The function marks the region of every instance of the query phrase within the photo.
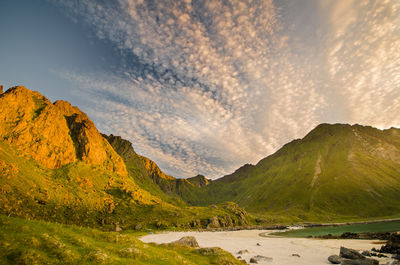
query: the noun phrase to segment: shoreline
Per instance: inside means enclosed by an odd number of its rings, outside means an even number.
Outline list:
[[[258,235],[261,233],[271,233],[278,230],[262,231],[264,230],[241,230],[239,231],[226,231],[212,232],[208,231],[174,232],[147,235],[139,238],[142,241],[147,243],[152,242],[159,244],[173,242],[185,236],[194,236],[202,249],[203,247],[219,247],[229,252],[235,257],[239,256],[248,262],[251,258],[259,255],[268,257],[269,261],[258,261],[259,264],[281,265],[302,264],[312,265],[323,264],[330,264],[327,259],[331,255],[338,254],[341,246],[361,251],[366,250],[370,250],[374,247],[378,248],[385,243],[372,240],[344,239],[334,239],[330,240],[324,239],[295,238],[275,237],[263,237]],[[389,258],[378,258],[382,265],[393,260]]]
[[[150,230],[153,232],[160,232],[164,233],[173,232],[227,232],[238,231],[265,230],[269,231],[274,230],[283,230],[287,229],[291,227],[295,227],[301,229],[301,228],[324,227],[329,227],[344,226],[348,225],[369,224],[378,223],[395,222],[400,221],[400,218],[393,218],[389,219],[384,219],[364,221],[347,222],[337,223],[301,223],[289,225],[285,225],[279,224],[262,226],[262,225],[247,226],[233,227],[207,228],[188,229],[180,230],[168,230],[170,229],[162,230]]]

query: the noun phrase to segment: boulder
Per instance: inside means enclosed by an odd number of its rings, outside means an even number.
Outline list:
[[[221,253],[221,249],[217,247],[212,247],[210,248],[200,248],[195,250],[195,252],[205,256],[218,255]]]
[[[185,245],[191,247],[199,247],[199,245],[196,239],[194,238],[196,237],[190,236],[185,236],[187,237],[182,237],[182,238],[176,241],[172,242],[172,243],[176,244]]]
[[[240,255],[247,253],[249,253],[249,251],[245,249],[244,250],[240,250],[236,253]]]
[[[342,259],[341,264],[344,265],[379,265],[379,261],[374,259],[371,259],[366,258],[362,259]]]
[[[257,263],[259,262],[254,258],[250,258],[249,262],[252,263],[258,264]]]
[[[392,234],[391,234],[387,242],[384,246],[381,247],[380,252],[395,254],[400,254],[400,234],[394,233]]]
[[[219,218],[215,216],[209,219],[209,223],[207,227],[208,228],[219,228],[220,226]]]
[[[328,257],[328,261],[333,264],[340,264],[341,262],[341,258],[337,255],[332,255]]]
[[[365,259],[365,257],[356,250],[350,249],[343,247],[341,247],[340,250],[340,257],[348,259]]]
[[[257,261],[257,262],[261,261],[272,262],[273,259],[271,257],[261,256],[263,255],[258,255],[251,258]]]
[[[361,253],[363,256],[367,256],[370,257],[371,255],[372,254],[368,251],[366,250]]]

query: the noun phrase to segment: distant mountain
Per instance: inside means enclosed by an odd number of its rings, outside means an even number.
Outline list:
[[[164,228],[169,227],[211,227],[245,225],[249,222],[247,213],[234,204],[226,203],[209,207],[189,207],[177,195],[171,196],[164,193],[152,179],[155,173],[169,181],[194,186],[185,180],[177,180],[162,173],[154,163],[144,163],[134,150],[131,144],[119,137],[102,135],[84,112],[64,101],[51,102],[39,93],[19,86],[0,94],[0,214],[89,226],[114,227],[117,223],[124,228],[142,229],[148,227]]]
[[[185,200],[194,205],[204,205],[226,201],[233,201],[253,213],[265,216],[271,221],[283,220],[302,221],[324,221],[358,219],[379,218],[399,216],[400,208],[400,129],[393,128],[385,130],[381,130],[367,126],[339,124],[320,124],[302,139],[295,140],[285,145],[274,154],[263,159],[255,165],[245,165],[233,173],[217,180],[189,195],[184,195]]]
[[[197,175],[197,176],[189,178],[187,178],[188,181],[194,185],[198,187],[204,187],[210,184],[212,181],[211,179],[207,179],[205,176],[201,175]]]

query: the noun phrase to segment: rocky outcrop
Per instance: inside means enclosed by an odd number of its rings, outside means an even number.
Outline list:
[[[387,253],[395,254],[399,254],[400,256],[400,234],[396,233],[392,233],[387,242],[384,246],[381,247],[380,252]]]
[[[207,179],[205,176],[201,175],[197,175],[197,176],[189,178],[186,179],[195,186],[201,188],[206,186],[210,184],[212,181],[211,179]]]
[[[340,250],[340,256],[334,255],[332,255],[328,257],[328,261],[334,264],[357,265],[379,265],[379,261],[378,261],[374,259],[367,258],[356,250],[343,247],[341,247]]]
[[[146,157],[142,156],[139,155],[140,160],[141,159],[145,166],[149,174],[152,178],[154,182],[158,183],[162,180],[160,179],[169,180],[175,180],[175,178],[171,176],[167,175],[161,171],[161,170],[155,162],[150,159]]]
[[[348,259],[365,259],[365,257],[357,251],[352,249],[344,248],[346,247],[341,247],[340,250],[340,257]]]
[[[73,162],[80,160],[89,165],[102,167],[115,172],[121,175],[128,175],[124,162],[116,153],[106,140],[103,138],[87,115],[66,101],[57,101],[53,104],[38,92],[32,91],[20,86],[12,88],[0,95],[0,140],[4,140],[16,147],[25,154],[37,161],[47,168],[56,169]]]
[[[337,255],[332,255],[328,257],[328,261],[333,264],[340,264],[342,259]]]
[[[195,237],[191,236],[185,236],[187,237],[182,237],[182,238],[176,241],[172,242],[173,244],[186,245],[184,246],[195,247],[199,247],[199,245]]]

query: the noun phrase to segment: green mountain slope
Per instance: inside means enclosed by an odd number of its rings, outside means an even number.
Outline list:
[[[257,165],[245,165],[232,174],[214,181],[209,185],[199,190],[194,194],[184,195],[185,200],[192,204],[203,205],[225,201],[234,201],[249,211],[273,218],[280,218],[299,221],[327,221],[349,219],[361,219],[386,217],[399,215],[400,209],[400,130],[394,128],[383,130],[357,125],[352,126],[341,124],[321,124],[300,140],[295,140],[287,144],[275,153],[258,162]]]
[[[37,92],[31,91],[23,87],[15,87],[0,95],[0,214],[73,224],[111,229],[118,225],[124,229],[167,228],[168,227],[197,228],[244,225],[248,224],[248,215],[234,204],[223,204],[210,207],[189,207],[176,196],[172,197],[165,194],[149,178],[147,170],[130,145],[117,140],[110,142],[101,135],[86,114],[64,101],[51,102]]]

